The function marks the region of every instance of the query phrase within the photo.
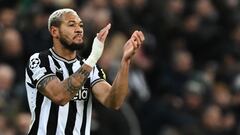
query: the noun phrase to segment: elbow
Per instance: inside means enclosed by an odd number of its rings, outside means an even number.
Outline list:
[[[64,96],[57,95],[59,96],[55,96],[52,100],[54,103],[60,106],[62,106],[66,105],[69,101],[68,102]]]
[[[104,102],[104,105],[108,108],[114,110],[118,110],[122,108],[120,107],[122,107],[124,103],[124,99],[120,100],[109,100],[111,99],[107,100]]]
[[[65,105],[69,102],[64,101],[60,101],[55,103],[58,104],[56,105],[63,106]]]
[[[122,106],[122,104],[108,104],[110,105],[106,105],[106,107],[112,109],[112,110],[116,110],[117,111],[118,109],[119,111]]]
[[[121,106],[116,106],[111,108],[114,110],[120,110]]]

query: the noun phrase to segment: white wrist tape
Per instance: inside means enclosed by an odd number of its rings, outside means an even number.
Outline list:
[[[93,43],[91,52],[89,56],[85,62],[84,63],[92,67],[96,64],[98,60],[101,56],[104,48],[104,44],[95,37]]]

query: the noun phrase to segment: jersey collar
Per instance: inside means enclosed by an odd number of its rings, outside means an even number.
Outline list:
[[[62,57],[55,53],[53,49],[51,48],[49,49],[53,56],[54,57],[59,60],[67,63],[73,63],[77,61],[77,58],[71,59],[73,60],[68,60]]]

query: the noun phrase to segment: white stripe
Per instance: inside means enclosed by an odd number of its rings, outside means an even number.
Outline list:
[[[81,100],[76,102],[77,108],[76,120],[74,129],[73,134],[74,135],[80,135],[80,130],[82,123],[83,114],[84,102],[85,101]]]
[[[36,100],[37,90],[33,88],[30,87],[27,83],[27,82],[31,84],[32,84],[32,83],[27,73],[27,71],[25,77],[26,75],[26,81],[25,82],[27,93],[29,106],[32,113],[32,114],[36,114],[34,112],[36,105]]]
[[[67,103],[67,104],[63,106],[59,106],[58,121],[56,135],[64,135],[65,133],[65,129],[67,121],[68,112],[69,108],[69,103]]]
[[[94,81],[100,78],[98,74],[99,74],[99,71],[97,67],[95,66],[92,71],[90,75],[90,83],[93,87],[93,85],[92,83],[96,82]]]
[[[56,73],[56,65],[55,67],[54,62],[51,56],[48,56],[50,67],[51,71],[54,73]]]
[[[59,60],[57,60],[59,64],[63,71],[63,79],[65,79],[69,77],[69,73],[64,63],[65,62],[63,62]]]
[[[42,135],[46,134],[47,124],[49,122],[47,122],[49,118],[50,109],[51,105],[51,102],[48,98],[44,97],[43,102],[41,108],[39,120],[39,122],[38,135]]]
[[[36,99],[36,92],[33,91],[37,91],[36,90],[28,86],[28,84],[26,84],[27,94],[28,98],[28,102],[31,113],[31,123],[29,127],[29,131],[27,132],[30,132],[30,130],[32,127],[35,120],[35,111],[34,110],[36,106],[36,101],[35,103]],[[26,75],[26,78],[28,78],[28,75]]]
[[[73,135],[80,135],[80,130],[82,118],[83,113],[82,115],[84,103],[83,101],[76,101],[77,114],[76,115],[75,126],[73,130]],[[78,61],[74,63],[73,64],[73,65],[72,69],[74,73],[81,67],[79,66],[81,66],[79,61]]]
[[[77,61],[74,63],[73,64],[72,69],[74,74],[80,67],[80,63],[81,62]]]
[[[87,113],[86,124],[85,135],[90,135],[90,128],[91,124],[92,110],[92,95],[89,93],[90,94],[88,103],[87,108]]]
[[[27,92],[28,102],[29,107],[31,112],[31,123],[29,127],[28,133],[29,133],[31,128],[32,128],[32,127],[34,123],[36,114],[35,116],[35,110],[34,112],[36,105],[36,96],[37,92],[36,89],[30,87],[27,83],[28,83],[32,84],[31,80],[28,75],[27,72],[27,70],[25,70],[25,84]]]
[[[56,135],[63,135],[65,134],[65,130],[67,122],[68,113],[69,109],[69,103],[68,103],[64,106],[59,106],[59,112],[58,121]],[[64,62],[61,61],[57,59],[57,61],[59,64],[63,71],[63,79],[65,79],[69,77],[69,74],[67,69],[64,63]]]

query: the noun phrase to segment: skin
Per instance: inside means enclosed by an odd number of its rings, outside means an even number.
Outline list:
[[[125,98],[128,94],[128,75],[130,63],[131,59],[135,53],[141,46],[144,40],[144,34],[140,31],[135,31],[130,38],[125,44],[123,48],[123,56],[121,61],[121,65],[119,70],[112,85],[105,81],[99,82],[92,87],[92,92],[95,97],[105,106],[109,108],[115,109],[119,109],[123,103]],[[59,105],[64,105],[70,101],[84,84],[88,76],[92,69],[89,65],[83,64],[80,69],[79,69],[67,79],[61,81],[55,76],[51,76],[47,77],[41,81],[37,87],[39,91],[50,99],[54,102]],[[64,37],[69,45],[74,42],[74,45],[83,43],[83,34],[84,34],[82,21],[77,14],[71,13],[65,13],[62,18],[63,21],[59,27],[51,26],[50,32],[53,38],[53,48],[56,53],[62,57],[68,60],[73,60],[76,56],[76,52],[65,48],[63,46],[59,40],[60,36]],[[109,24],[106,26],[97,33],[97,38],[103,43],[104,43],[112,24]]]

